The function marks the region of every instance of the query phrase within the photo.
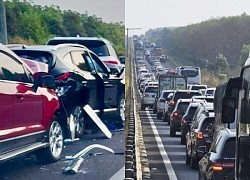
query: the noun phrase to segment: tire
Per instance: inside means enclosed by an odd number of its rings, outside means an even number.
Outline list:
[[[153,108],[153,114],[156,114],[157,113],[157,109],[155,108]]]
[[[185,160],[186,165],[190,165],[191,158],[190,157],[186,152],[186,162]]]
[[[166,112],[164,115],[163,121],[166,122],[168,121]]]
[[[124,127],[125,123],[125,97],[124,93],[120,96],[118,106],[118,113],[119,123],[121,123]]]
[[[198,165],[198,163],[197,159],[196,159],[192,157],[191,156],[190,165],[192,169],[197,169]]]
[[[159,119],[161,119],[161,114],[159,113],[157,113],[157,119],[161,120]]]
[[[143,104],[141,104],[141,110],[144,111],[145,111],[145,105]]]
[[[75,137],[80,138],[84,133],[86,129],[86,114],[84,112],[83,107],[82,107],[79,106],[75,107],[72,113],[74,122],[74,125]]]
[[[176,136],[176,132],[174,128],[170,127],[170,137],[175,137]]]
[[[63,132],[62,128],[57,119],[57,117],[54,117],[52,123],[51,123],[47,133],[48,137],[47,142],[48,140],[48,146],[35,152],[36,157],[39,162],[44,163],[50,163],[58,161],[61,157],[63,149],[63,140],[64,140],[63,136]]]

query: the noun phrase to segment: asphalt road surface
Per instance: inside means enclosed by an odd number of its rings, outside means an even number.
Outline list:
[[[107,139],[102,132],[98,132],[94,134],[89,134],[85,135],[78,141],[76,141],[69,145],[65,145],[63,156],[61,160],[55,163],[49,164],[40,164],[36,161],[35,157],[31,154],[24,156],[16,158],[0,165],[0,179],[7,180],[56,180],[79,179],[95,180],[122,179],[125,177],[124,168],[125,161],[124,156],[125,143],[124,130],[119,132],[114,132],[112,139]],[[70,156],[74,155],[86,147],[92,144],[100,144],[108,147],[114,150],[118,154],[116,155],[101,149],[95,149],[89,152],[80,166],[78,174],[69,174],[67,175],[63,173],[63,169],[68,165],[69,161],[65,161],[65,156]]]

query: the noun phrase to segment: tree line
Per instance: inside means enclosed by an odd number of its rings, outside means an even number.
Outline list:
[[[196,65],[218,76],[234,76],[239,75],[239,70],[246,60],[250,51],[250,16],[244,13],[243,15],[237,16],[218,18],[214,18],[203,22],[182,27],[172,28],[164,27],[166,28],[151,29],[146,32],[146,36],[149,40],[158,44],[164,49],[166,54],[173,58],[179,65]]]
[[[112,42],[120,55],[125,54],[125,43],[124,39],[125,29],[123,22],[111,23],[104,22],[101,18],[94,15],[90,17],[87,12],[83,13],[80,13],[69,10],[62,11],[58,6],[49,6],[32,5],[29,3],[18,2],[18,0],[14,0],[12,1],[5,1],[6,17],[9,43],[15,43],[38,44],[45,44],[49,38],[57,36],[75,36],[102,37],[107,39]]]

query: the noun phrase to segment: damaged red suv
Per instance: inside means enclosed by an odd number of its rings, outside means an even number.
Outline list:
[[[0,111],[0,162],[3,162],[20,155],[27,153],[32,152],[36,155],[37,159],[43,162],[53,162],[60,159],[63,149],[63,137],[62,126],[60,125],[60,121],[57,117],[57,112],[59,108],[59,102],[54,90],[50,89],[54,86],[54,79],[51,75],[44,73],[33,73],[31,69],[14,53],[3,45],[0,44]]]

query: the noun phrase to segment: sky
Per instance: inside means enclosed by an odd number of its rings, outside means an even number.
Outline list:
[[[124,25],[125,19],[125,0],[29,0],[29,2],[34,2],[32,3],[44,6],[46,5],[48,6],[55,5],[59,6],[61,10],[70,10],[75,11],[80,13],[84,13],[87,11],[89,15],[96,15],[97,17],[101,17],[103,21],[108,22],[123,22]]]
[[[130,30],[128,35],[137,34],[143,34],[147,30],[151,28],[166,27],[174,27],[185,26],[191,24],[197,23],[213,18],[218,18],[228,16],[234,16],[243,14],[244,12],[250,16],[250,0],[126,0],[125,7],[125,24],[126,28],[142,28],[139,30]]]

